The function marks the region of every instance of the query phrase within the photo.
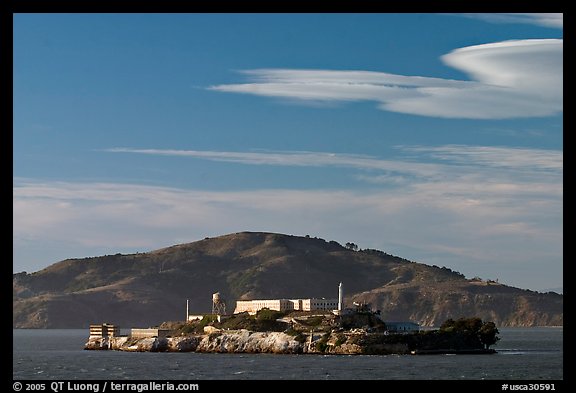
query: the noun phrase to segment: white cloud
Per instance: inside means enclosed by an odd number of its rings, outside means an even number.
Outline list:
[[[14,187],[14,247],[16,256],[32,244],[59,244],[58,252],[72,256],[72,251],[82,247],[96,248],[105,253],[144,251],[212,236],[245,230],[317,235],[342,242],[354,241],[364,247],[376,248],[425,263],[446,265],[472,276],[493,277],[492,273],[506,266],[520,266],[546,256],[547,270],[555,273],[556,279],[542,285],[555,286],[561,276],[562,244],[562,197],[543,189],[536,193],[519,187],[508,189],[473,187],[475,178],[461,180],[421,183],[387,190],[357,191],[268,189],[244,191],[206,191],[124,184],[17,181]],[[514,284],[514,276],[501,276],[501,280]],[[43,254],[45,263],[52,261],[49,253]],[[467,250],[465,255],[453,250]]]
[[[378,102],[381,109],[391,111],[417,115],[452,118],[496,119],[553,115],[562,111],[563,39],[536,39],[532,40],[517,40],[473,46],[457,49],[441,58],[445,63],[470,75],[474,80],[467,81],[362,71],[305,70],[283,69],[264,69],[243,71],[252,79],[251,83],[219,85],[208,88],[215,91],[241,93],[309,101],[357,101],[366,100]]]
[[[407,146],[401,147],[406,151],[411,151],[421,153],[429,153],[432,157],[461,164],[467,164],[472,163],[486,165],[492,167],[503,167],[534,170],[545,170],[562,171],[563,167],[563,151],[555,150],[504,147],[484,146],[450,145],[435,147],[425,146]]]
[[[478,13],[476,14],[461,14],[471,18],[481,19],[489,22],[498,23],[516,23],[529,24],[562,29],[563,27],[563,13]]]
[[[114,148],[103,150],[109,152],[186,157],[251,165],[318,167],[344,167],[365,170],[400,173],[413,176],[424,177],[430,180],[445,173],[449,170],[451,174],[470,172],[472,166],[474,171],[489,170],[493,168],[502,168],[533,173],[545,171],[561,174],[563,167],[563,151],[553,150],[489,146],[445,145],[443,146],[397,146],[398,150],[408,153],[414,153],[418,155],[409,158],[383,159],[365,155],[340,154],[327,152],[290,151],[242,152],[157,149]],[[421,161],[427,157],[442,161],[437,163]]]
[[[494,277],[494,272],[511,272],[498,275],[502,282],[539,288],[558,286],[562,275],[562,211],[563,207],[562,152],[533,149],[448,145],[435,147],[417,146],[400,146],[400,153],[408,154],[404,159],[382,160],[372,157],[309,152],[225,152],[145,150],[146,154],[171,154],[205,159],[228,160],[242,164],[350,167],[358,170],[357,180],[386,184],[387,188],[362,190],[313,190],[263,189],[244,191],[209,191],[141,185],[101,183],[45,182],[22,179],[15,179],[13,193],[14,255],[21,255],[33,245],[46,244],[69,256],[81,247],[100,250],[104,253],[143,251],[242,230],[265,231],[318,236],[343,242],[354,241],[362,247],[376,248],[425,263],[449,266],[470,276]],[[516,284],[514,270],[532,271],[533,283]],[[413,161],[425,158],[438,161],[432,165]],[[143,153],[136,149],[113,149],[118,152]]]
[[[384,160],[364,155],[356,155],[319,152],[283,152],[279,151],[265,152],[236,152],[214,151],[179,150],[147,149],[117,148],[112,148],[104,151],[116,153],[129,153],[189,157],[217,161],[254,165],[325,167],[329,166],[354,168],[368,170],[375,170],[396,171],[421,176],[431,176],[439,171],[438,165],[434,164],[393,160]]]
[[[528,95],[540,98],[544,101],[552,101],[561,99],[563,90],[563,40],[551,39],[534,39],[530,40],[514,40],[467,47],[455,50],[448,54],[443,56],[442,60],[448,65],[466,72],[474,79],[486,87],[498,87],[510,89],[522,95]]]

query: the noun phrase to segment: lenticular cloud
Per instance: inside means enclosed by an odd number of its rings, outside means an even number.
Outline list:
[[[368,71],[299,70],[291,69],[256,69],[242,72],[250,79],[250,83],[211,86],[210,90],[294,99],[302,101],[377,101],[379,109],[416,115],[451,118],[496,119],[553,115],[562,111],[563,39],[536,39],[532,40],[516,40],[459,48],[443,56],[444,63],[469,75],[469,81],[416,76],[410,76]]]

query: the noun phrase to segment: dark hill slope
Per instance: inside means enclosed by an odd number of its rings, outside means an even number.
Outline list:
[[[563,295],[542,294],[497,284],[469,280],[449,269],[415,263],[374,250],[351,251],[334,242],[327,242],[322,239],[278,234],[242,232],[156,250],[151,252],[127,255],[120,254],[89,258],[64,260],[32,274],[20,273],[13,275],[13,326],[19,328],[58,328],[87,327],[89,323],[113,322],[125,327],[157,325],[163,321],[184,319],[186,299],[190,299],[190,312],[210,312],[212,293],[219,291],[227,300],[229,312],[233,311],[235,300],[262,298],[337,297],[337,286],[340,281],[344,282],[347,300],[368,301],[383,311],[386,319],[411,319],[427,325],[440,324],[445,318],[476,315],[504,326],[563,325]]]

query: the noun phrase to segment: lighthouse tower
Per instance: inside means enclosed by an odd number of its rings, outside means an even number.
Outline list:
[[[341,314],[343,309],[343,296],[344,298],[343,291],[343,285],[341,281],[339,284],[339,289],[338,304],[338,308],[339,314]]]

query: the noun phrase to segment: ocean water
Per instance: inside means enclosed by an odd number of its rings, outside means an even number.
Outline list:
[[[256,379],[297,380],[327,379],[390,380],[563,380],[563,328],[554,328],[500,328],[500,340],[494,348],[499,352],[493,355],[393,355],[384,356],[236,354],[170,353],[135,353],[115,351],[84,351],[83,346],[88,336],[88,330],[67,329],[57,330],[35,330],[19,329],[13,330],[13,379],[71,380],[102,380],[177,380],[181,379],[200,380]]]

